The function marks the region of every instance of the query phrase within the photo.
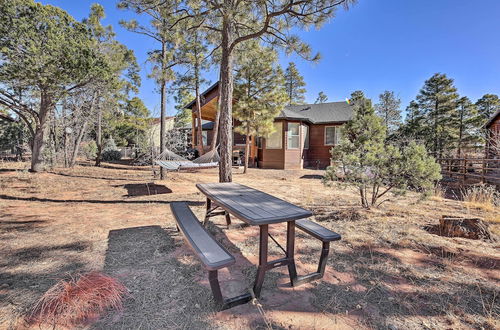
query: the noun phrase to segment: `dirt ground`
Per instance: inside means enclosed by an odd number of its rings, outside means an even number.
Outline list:
[[[187,201],[200,219],[204,214],[204,196],[194,187],[197,182],[218,182],[217,169],[205,170],[195,173],[171,173],[165,181],[154,180],[151,169],[106,163],[99,169],[84,163],[73,169],[57,169],[41,174],[27,173],[25,163],[2,163],[0,170],[0,329],[24,328],[23,316],[40,296],[59,279],[91,270],[102,271],[121,280],[130,291],[121,313],[112,312],[85,328],[102,329],[248,329],[469,329],[499,329],[500,271],[500,210],[472,208],[459,201],[434,197],[424,201],[414,194],[384,203],[379,209],[363,210],[354,191],[338,187],[325,188],[321,182],[322,171],[289,171],[252,169],[246,176],[237,169],[233,180],[262,190],[313,211],[315,220],[342,235],[342,241],[332,243],[325,278],[294,288],[290,287],[286,267],[277,268],[267,275],[261,297],[256,304],[247,304],[221,312],[215,311],[205,272],[177,232],[168,205],[171,200]],[[258,228],[245,226],[237,219],[226,229],[224,217],[213,217],[209,229],[237,259],[237,264],[221,272],[221,285],[226,296],[234,296],[251,287],[256,269],[258,249]],[[496,240],[480,241],[436,236],[424,230],[425,225],[438,222],[441,215],[480,216],[490,224]],[[321,242],[299,233],[296,244],[299,274],[315,270]],[[270,225],[270,232],[284,245],[284,225]],[[280,251],[270,240],[270,253],[280,258]]]

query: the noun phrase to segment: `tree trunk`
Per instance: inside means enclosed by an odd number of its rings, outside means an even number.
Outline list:
[[[196,144],[198,148],[198,152],[200,156],[204,153],[203,144],[202,131],[201,104],[200,100],[199,71],[198,54],[195,53],[196,60],[195,67],[195,102],[197,121],[197,125],[198,129],[196,131],[196,136],[197,142]]]
[[[217,106],[213,129],[212,131],[213,135],[212,136],[212,140],[210,146],[210,150],[214,150],[216,148],[217,144],[219,141],[218,133],[219,131],[220,113],[219,108],[220,110],[220,99],[219,97],[219,102]]]
[[[250,135],[249,137],[250,130],[248,126],[247,128],[246,135],[245,152],[245,156],[244,169],[243,173],[246,174],[247,172],[248,167],[249,163],[250,144]]]
[[[97,130],[96,134],[97,154],[96,159],[95,166],[99,166],[101,165],[102,145],[102,110],[100,105],[99,104],[97,111]]]
[[[196,86],[196,99],[195,97],[196,117],[197,117],[196,124],[197,128],[196,129],[196,144],[198,152],[200,156],[204,153],[203,144],[202,131],[202,127],[201,110],[200,101],[199,88],[197,83]]]
[[[78,153],[80,144],[83,138],[88,122],[88,120],[85,120],[83,124],[75,141],[75,143],[73,147],[73,150],[71,158],[69,163],[69,167],[74,167]]]
[[[465,110],[462,105],[462,108],[460,112],[460,117],[459,134],[457,152],[457,158],[460,158],[461,156],[462,147],[462,143],[464,127],[464,119],[463,121],[464,113]]]
[[[231,52],[231,46],[233,35],[233,28],[229,18],[225,17],[223,23],[222,44],[221,42],[222,54],[220,72],[221,76],[220,87],[220,97],[219,101],[220,107],[220,130],[219,134],[220,138],[220,151],[219,174],[219,182],[232,182],[232,108],[233,86],[233,60]]]
[[[45,147],[45,135],[49,127],[47,122],[50,116],[52,106],[52,102],[49,96],[44,92],[42,92],[40,100],[40,109],[38,117],[38,125],[36,125],[35,132],[33,139],[32,148],[31,172],[40,172],[44,170],[44,165],[43,154]]]
[[[161,87],[160,98],[161,96],[160,130],[160,155],[165,151],[165,123],[166,101],[166,82],[164,77],[165,71],[164,73],[166,58],[165,60],[166,54],[166,44],[165,40],[162,40],[162,47],[161,51],[162,61],[161,65],[162,69]],[[165,169],[162,167],[160,167],[160,178],[161,180],[165,179]]]

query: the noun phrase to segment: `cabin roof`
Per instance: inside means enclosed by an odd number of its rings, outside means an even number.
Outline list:
[[[320,124],[336,122],[346,122],[352,119],[353,115],[353,107],[344,101],[345,102],[332,102],[316,104],[292,105],[286,106],[285,108],[276,119],[292,119],[308,121],[313,124]]]
[[[316,104],[289,105],[284,108],[276,118],[277,119],[294,120],[300,120],[308,122],[312,124],[341,123],[351,120],[353,116],[353,107],[344,101],[341,102],[332,102]],[[205,98],[213,91],[218,94],[219,82],[216,82],[203,92],[200,96],[202,107],[202,111],[207,104],[205,104]],[[186,108],[192,108],[195,103],[195,99],[188,104],[187,103]],[[209,100],[213,101],[213,97]],[[205,119],[209,119],[206,115]],[[206,129],[204,125],[203,129]]]

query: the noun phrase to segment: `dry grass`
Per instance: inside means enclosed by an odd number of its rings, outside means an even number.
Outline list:
[[[475,208],[490,211],[494,210],[494,208],[500,206],[500,194],[494,186],[484,185],[474,185],[468,187],[463,190],[462,194],[465,205],[471,208]]]
[[[198,218],[204,215],[204,196],[194,188],[197,182],[215,182],[219,179],[215,169],[193,173],[170,173],[166,181],[153,181],[152,173],[146,168],[107,164],[102,168],[79,166],[73,169],[56,169],[51,173],[33,174],[23,171],[27,164],[6,162],[0,170],[0,241],[2,245],[0,256],[0,328],[18,328],[18,321],[57,280],[72,274],[100,271],[120,280],[130,291],[120,314],[109,313],[91,327],[97,329],[209,329],[276,328],[356,329],[397,327],[401,329],[498,328],[499,306],[500,256],[498,242],[500,231],[500,207],[484,208],[469,207],[465,202],[444,198],[423,200],[411,193],[371,210],[361,209],[356,191],[339,187],[325,188],[320,181],[321,171],[288,171],[251,169],[246,176],[235,172],[233,180],[267,192],[313,211],[315,220],[342,235],[342,240],[332,244],[326,275],[322,280],[290,289],[286,267],[275,268],[266,278],[260,303],[266,317],[256,305],[248,304],[220,313],[215,312],[205,272],[175,230],[175,223],[167,207],[170,201],[188,201]],[[228,296],[238,295],[251,286],[258,254],[257,227],[243,226],[235,218],[231,227],[226,230],[224,218],[213,218],[209,230],[237,259],[237,264],[220,272],[223,293]],[[433,235],[422,229],[428,223],[436,224],[443,214],[462,217],[480,217],[489,223],[497,241],[477,241]],[[299,274],[315,270],[321,246],[320,242],[298,231],[296,251]],[[283,226],[273,224],[269,231],[283,246],[285,239]],[[277,258],[282,256],[280,249],[270,243],[270,253]]]
[[[98,272],[93,272],[66,280],[61,280],[57,283],[44,294],[42,296],[35,305],[27,320],[31,324],[58,326],[73,328],[100,317],[106,311],[110,309],[122,311],[122,301],[127,293],[127,289],[120,282],[114,278]]]

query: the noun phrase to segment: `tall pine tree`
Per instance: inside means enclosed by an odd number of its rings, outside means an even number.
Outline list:
[[[248,168],[250,148],[250,137],[264,137],[273,132],[273,125],[274,119],[284,107],[287,101],[287,96],[283,86],[283,73],[280,67],[276,65],[277,59],[277,55],[275,51],[269,48],[261,46],[258,41],[252,40],[245,45],[244,56],[240,56],[236,69],[234,94],[236,102],[234,105],[234,116],[241,124],[234,129],[239,133],[244,134],[246,138],[244,174]]]
[[[435,157],[442,157],[445,153],[449,153],[452,148],[456,145],[456,141],[458,137],[457,121],[457,107],[458,95],[453,83],[453,79],[448,78],[445,74],[436,73],[432,77],[425,81],[424,85],[417,96],[419,106],[424,116],[424,124],[430,128],[430,134],[426,135],[425,138],[427,147]]]
[[[303,104],[305,100],[306,89],[304,88],[306,85],[303,78],[297,68],[294,62],[290,62],[285,72],[285,87],[288,97],[288,105],[297,104]]]

